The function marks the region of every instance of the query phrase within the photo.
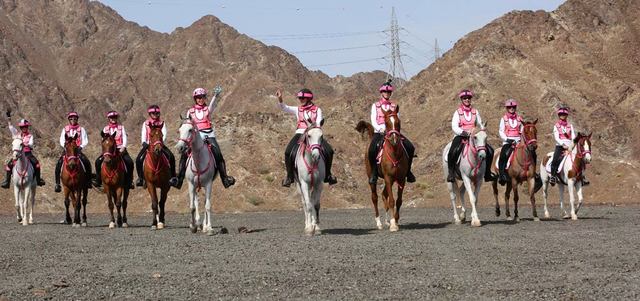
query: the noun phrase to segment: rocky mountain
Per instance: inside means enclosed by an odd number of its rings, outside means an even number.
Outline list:
[[[175,139],[179,115],[191,105],[190,93],[195,87],[221,84],[224,88],[220,105],[214,116],[218,139],[227,159],[230,173],[238,178],[238,185],[224,191],[219,184],[214,185],[214,208],[219,211],[243,211],[299,208],[299,198],[294,189],[282,189],[279,184],[283,176],[282,153],[294,130],[293,117],[280,112],[272,95],[276,88],[282,87],[287,104],[295,104],[294,93],[302,87],[311,87],[327,119],[325,134],[337,151],[334,170],[341,183],[325,190],[323,201],[325,207],[369,207],[369,195],[362,162],[366,142],[352,128],[359,119],[368,119],[369,106],[377,97],[376,89],[386,76],[382,71],[331,78],[320,72],[309,71],[292,55],[277,47],[268,46],[241,33],[212,16],[206,16],[186,28],[179,28],[169,34],[159,33],[125,20],[106,5],[86,0],[0,0],[0,111],[10,108],[33,121],[48,185],[38,191],[39,210],[59,210],[62,205],[61,195],[53,193],[53,165],[60,151],[57,141],[67,110],[77,110],[90,135],[90,146],[86,152],[92,160],[98,155],[99,130],[105,123],[104,113],[112,109],[120,111],[131,138],[130,152],[134,155],[139,151],[139,129],[149,103],[160,104],[170,129],[169,139]],[[588,173],[594,183],[585,194],[590,203],[634,201],[633,193],[639,190],[636,171],[640,154],[637,127],[633,121],[638,117],[640,71],[638,57],[640,25],[634,16],[640,5],[637,1],[569,0],[554,12],[528,11],[512,12],[467,35],[440,59],[409,81],[396,95],[401,106],[403,128],[419,148],[415,166],[419,183],[408,188],[405,204],[412,206],[448,205],[439,159],[441,149],[450,138],[449,119],[457,104],[456,93],[463,88],[472,88],[477,95],[475,104],[489,124],[492,144],[497,145],[497,124],[503,110],[501,105],[505,98],[514,97],[521,102],[520,108],[528,117],[539,118],[540,151],[552,150],[551,132],[556,104],[565,103],[573,108],[572,119],[583,131],[594,131],[594,161]],[[186,189],[171,192],[168,210],[186,211]],[[132,210],[145,212],[149,207],[147,192],[137,188],[132,195]],[[90,211],[103,211],[107,208],[104,196],[94,191],[91,195]],[[9,135],[4,121],[0,130],[0,143],[7,145]],[[12,210],[13,202],[8,195],[0,204],[1,211]],[[486,188],[480,203],[489,206],[491,198]]]

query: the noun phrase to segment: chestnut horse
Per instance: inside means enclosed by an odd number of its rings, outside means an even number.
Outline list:
[[[573,221],[578,219],[577,213],[583,203],[582,182],[583,175],[586,168],[586,164],[590,163],[592,158],[591,153],[591,134],[585,135],[579,132],[574,140],[574,146],[572,150],[567,150],[568,154],[566,159],[562,161],[559,174],[560,181],[558,182],[560,207],[564,214],[562,218],[571,218]],[[541,163],[541,176],[543,184],[544,212],[545,218],[550,218],[547,203],[550,167],[550,162],[553,156],[553,152],[547,154]],[[563,200],[564,188],[565,184],[568,188],[570,203],[570,211],[568,214],[564,207]],[[574,190],[578,197],[578,204],[575,206],[575,201]]]
[[[532,122],[528,121],[523,122],[523,129],[520,140],[509,159],[509,166],[507,172],[511,180],[506,183],[505,198],[505,214],[508,220],[519,220],[518,209],[519,194],[517,189],[518,185],[524,182],[528,182],[528,188],[534,221],[539,221],[537,214],[535,203],[536,181],[536,165],[537,133],[536,125],[538,118]],[[498,200],[498,184],[496,179],[492,184],[496,209],[496,216],[500,216],[500,208]],[[509,198],[512,190],[514,195],[514,218],[511,217],[509,207]],[[500,150],[496,150],[493,160],[492,168],[497,174],[497,163],[499,159]]]
[[[71,137],[67,135],[65,137],[65,152],[63,158],[63,162],[61,178],[64,189],[64,202],[66,211],[65,220],[65,224],[72,224],[73,227],[80,227],[80,210],[82,207],[82,226],[86,228],[87,224],[86,209],[88,191],[87,178],[85,171],[80,159],[80,149],[76,142],[78,133]],[[69,212],[70,201],[74,208],[74,218],[72,222]]]
[[[109,228],[115,228],[116,224],[116,220],[114,217],[114,205],[117,209],[117,227],[128,227],[126,214],[127,202],[130,187],[125,180],[125,165],[121,155],[117,148],[115,140],[115,132],[110,135],[101,131],[102,140],[101,144],[102,148],[102,153],[104,160],[100,171],[103,184],[103,190],[107,195],[107,199],[111,217]]]
[[[153,214],[152,229],[163,229],[165,220],[165,204],[170,187],[169,183],[170,175],[170,167],[168,159],[163,152],[163,141],[162,124],[160,125],[150,125],[149,143],[150,145],[147,151],[144,163],[144,175],[148,191],[150,195]],[[158,201],[157,189],[160,188],[160,198]]]
[[[384,111],[384,118],[386,127],[381,156],[378,167],[378,173],[384,180],[385,185],[382,194],[384,201],[386,216],[386,221],[391,232],[399,231],[399,213],[402,203],[402,196],[408,170],[408,165],[409,159],[407,153],[402,144],[404,137],[401,133],[401,124],[398,116],[399,106],[393,111]],[[376,184],[370,184],[372,202],[374,206],[376,225],[379,230],[383,229],[378,210],[378,197]],[[366,131],[372,140],[374,133],[373,127],[369,122],[361,121],[356,125],[356,130],[362,134]],[[368,179],[371,175],[372,171],[370,167],[368,155],[368,149],[365,152],[365,162]],[[393,193],[393,184],[397,183],[397,199],[394,200]],[[389,210],[392,216],[389,222]]]

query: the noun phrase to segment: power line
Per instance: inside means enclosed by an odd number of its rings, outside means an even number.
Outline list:
[[[329,66],[340,65],[357,63],[374,61],[383,59],[384,60],[388,58],[388,56],[386,57],[382,57],[366,59],[359,60],[347,61],[335,63],[323,64],[311,65],[307,65],[307,67],[318,67]]]
[[[351,37],[353,36],[370,35],[383,33],[383,31],[363,31],[361,32],[354,32],[332,33],[306,34],[297,34],[275,35],[257,35],[251,36],[258,39],[273,40],[285,40],[308,39],[315,39],[334,38]]]
[[[317,53],[326,52],[330,52],[341,51],[357,49],[372,48],[381,46],[385,46],[386,44],[382,43],[384,44],[368,45],[363,46],[347,47],[342,48],[324,49],[312,50],[298,51],[290,52],[293,54]]]

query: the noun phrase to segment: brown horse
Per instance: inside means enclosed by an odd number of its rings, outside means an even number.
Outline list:
[[[66,210],[65,221],[66,224],[72,224],[72,227],[87,226],[86,208],[88,191],[87,178],[85,171],[80,159],[80,150],[76,142],[77,134],[72,137],[65,136],[65,152],[63,158],[63,164],[61,178],[64,189],[64,202]],[[74,209],[74,215],[73,224],[69,213],[69,209],[70,201],[73,205]],[[82,224],[80,224],[80,210],[82,206]]]
[[[115,206],[117,209],[117,227],[128,227],[126,214],[127,202],[129,191],[129,185],[126,183],[125,166],[122,156],[118,150],[115,140],[115,132],[111,135],[101,132],[102,140],[101,144],[102,148],[103,162],[100,172],[102,178],[103,190],[107,195],[108,204],[111,215],[111,221],[108,228],[115,228],[116,224],[113,211]],[[122,216],[121,214],[122,207]]]
[[[506,185],[505,196],[505,214],[508,220],[519,220],[518,211],[518,206],[519,196],[517,186],[524,182],[528,182],[528,189],[532,210],[532,214],[535,221],[539,221],[537,214],[535,203],[536,179],[536,165],[537,133],[536,125],[537,119],[532,122],[528,121],[524,121],[520,141],[516,146],[509,160],[510,165],[507,172],[510,178]],[[500,216],[500,209],[498,201],[498,184],[496,179],[492,184],[496,210],[496,216]],[[510,217],[509,200],[511,190],[513,190],[514,198],[514,218]],[[500,150],[496,150],[491,168],[497,173],[496,163],[499,159]]]
[[[409,159],[407,153],[402,144],[404,137],[401,133],[401,124],[398,116],[399,106],[393,111],[384,112],[386,130],[382,147],[381,161],[378,167],[378,174],[382,175],[385,184],[382,194],[384,201],[386,216],[386,221],[389,226],[389,230],[393,232],[398,231],[399,213],[402,203],[402,196],[408,170],[408,165]],[[378,229],[383,229],[378,210],[378,197],[376,184],[370,184],[372,202],[374,207],[376,224]],[[373,125],[365,121],[361,121],[356,125],[356,130],[362,134],[366,131],[372,140],[374,133]],[[369,163],[368,152],[365,150],[365,164],[368,179],[371,175],[372,171]],[[393,192],[393,184],[397,183],[397,199],[394,201]],[[392,217],[389,223],[389,210],[391,210]]]
[[[153,215],[152,229],[164,229],[165,204],[170,187],[169,181],[170,177],[170,165],[167,157],[163,152],[163,140],[162,125],[151,125],[149,140],[150,145],[147,151],[144,163],[144,176],[149,194],[151,198]],[[158,202],[157,188],[160,188],[160,199]]]

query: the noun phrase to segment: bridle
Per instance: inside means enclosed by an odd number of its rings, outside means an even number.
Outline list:
[[[318,126],[308,126],[305,130],[303,138],[299,143],[300,147],[301,146],[299,151],[306,168],[310,176],[311,180],[311,185],[313,188],[314,179],[313,174],[318,168],[319,160],[314,162],[310,164],[306,159],[305,154],[306,152],[310,153],[314,150],[319,150],[321,156],[323,156],[324,151],[322,147],[321,143],[315,143],[311,144],[309,141],[309,137],[308,132],[313,129],[322,129]]]

